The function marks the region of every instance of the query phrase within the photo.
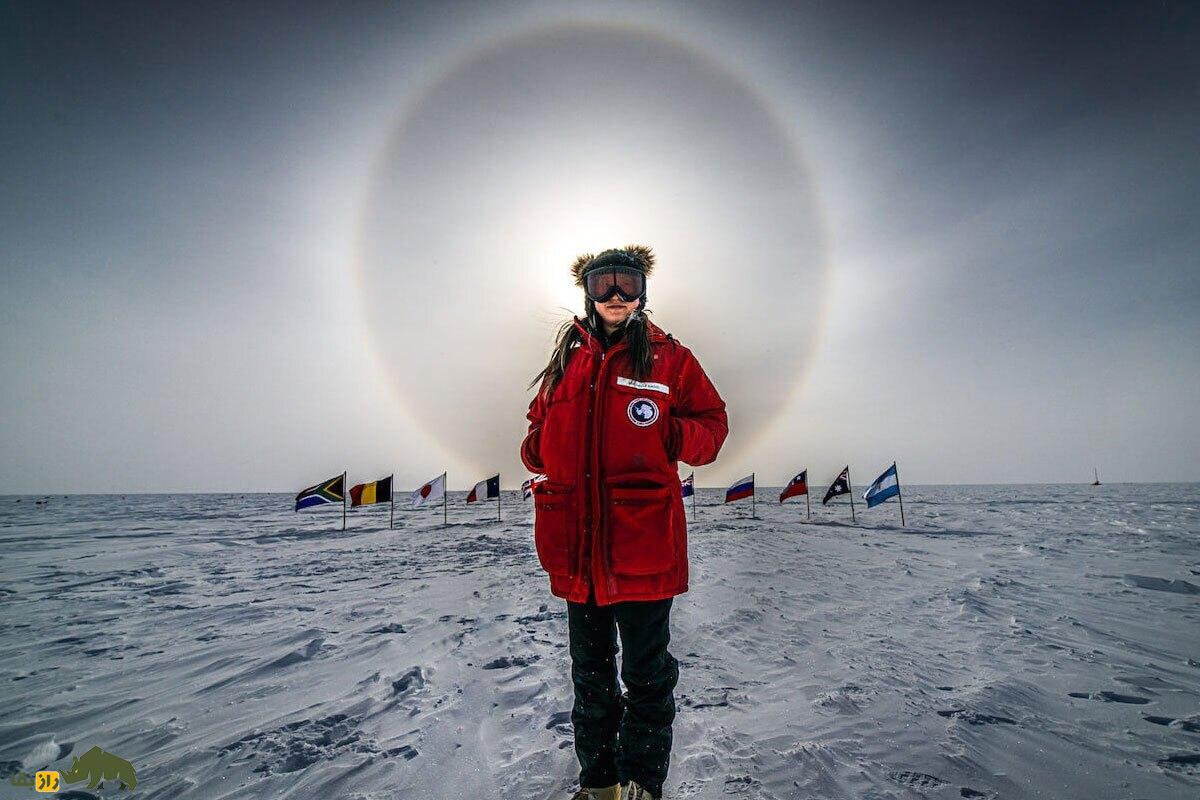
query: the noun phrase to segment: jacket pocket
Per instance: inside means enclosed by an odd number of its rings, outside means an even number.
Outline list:
[[[652,487],[634,487],[613,485],[609,487],[609,526],[612,573],[624,575],[652,575],[667,571],[675,567],[675,545],[671,522],[671,504],[670,487],[661,485]]]
[[[534,532],[535,547],[543,569],[549,573],[562,575],[572,573],[572,558],[576,524],[574,505],[575,489],[565,490],[549,486],[544,486],[533,494],[535,503]]]

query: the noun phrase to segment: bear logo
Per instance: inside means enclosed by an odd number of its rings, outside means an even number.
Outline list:
[[[627,408],[628,417],[636,426],[645,427],[653,424],[659,418],[659,410],[654,401],[648,398],[640,397],[631,401]]]

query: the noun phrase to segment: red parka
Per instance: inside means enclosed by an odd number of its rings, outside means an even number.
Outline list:
[[[520,448],[523,464],[532,472],[545,474],[547,480],[534,486],[534,540],[541,565],[549,575],[551,594],[575,602],[587,602],[591,586],[598,606],[629,600],[661,600],[688,591],[686,520],[677,461],[697,466],[714,462],[729,431],[725,403],[691,351],[647,318],[652,355],[652,374],[637,381],[624,337],[606,350],[576,316],[574,324],[582,333],[583,343],[570,351],[565,373],[547,401],[540,389],[528,409],[529,428]]]

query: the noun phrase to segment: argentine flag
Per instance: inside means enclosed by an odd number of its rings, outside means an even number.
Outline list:
[[[896,464],[894,464],[876,479],[866,491],[863,496],[869,509],[900,493]]]

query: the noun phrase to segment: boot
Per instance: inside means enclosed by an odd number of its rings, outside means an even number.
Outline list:
[[[603,788],[581,788],[572,796],[571,800],[621,800],[620,793],[621,787],[617,783],[611,786]]]
[[[631,781],[621,785],[621,792],[617,800],[661,800],[661,798],[656,798],[647,790],[643,788],[635,781]]]

